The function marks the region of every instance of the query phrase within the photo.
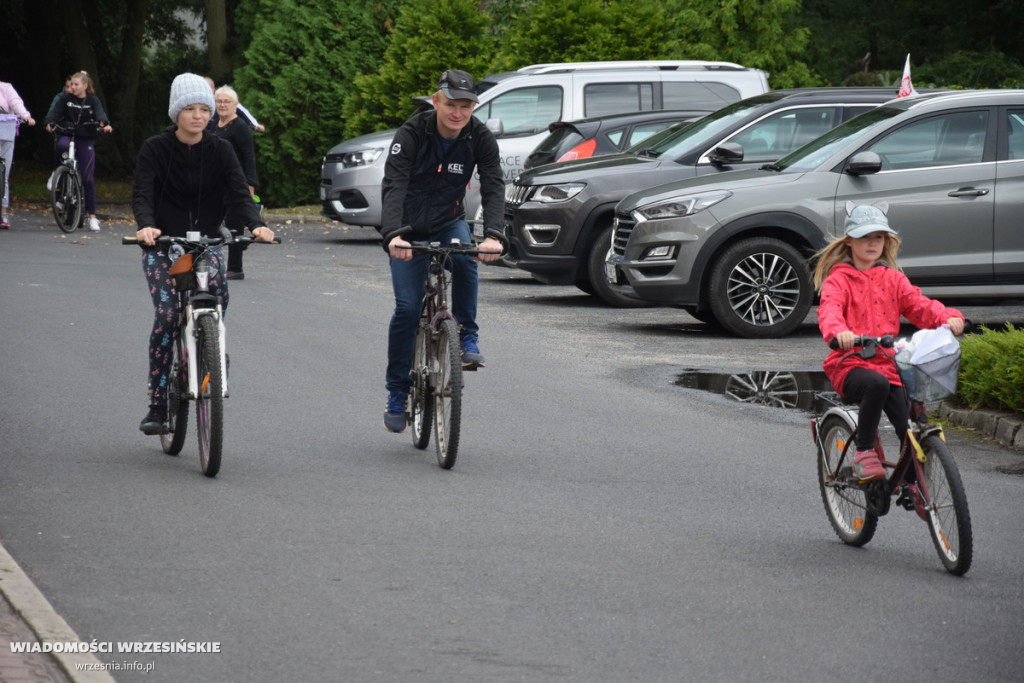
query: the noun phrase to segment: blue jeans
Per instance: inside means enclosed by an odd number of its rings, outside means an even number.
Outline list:
[[[395,300],[395,309],[389,325],[388,354],[388,364],[386,374],[386,389],[409,392],[412,382],[410,375],[425,287],[426,271],[430,256],[419,252],[408,262],[393,258],[389,259]],[[452,255],[451,311],[461,328],[461,338],[476,341],[478,332],[476,321],[478,286],[477,262],[470,255]],[[431,237],[431,241],[448,244],[453,237],[465,243],[472,243],[470,229],[465,221],[459,220],[438,235]]]

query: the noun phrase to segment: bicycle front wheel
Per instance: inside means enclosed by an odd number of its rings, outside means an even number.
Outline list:
[[[948,572],[958,576],[965,574],[971,566],[973,555],[973,534],[966,496],[958,469],[946,443],[936,434],[922,439],[921,446],[927,459],[920,467],[924,485],[920,493],[924,496],[928,523],[934,545],[941,561]]]
[[[185,441],[188,424],[187,369],[182,360],[181,345],[180,341],[174,345],[174,354],[172,364],[171,377],[168,388],[168,400],[169,432],[160,436],[161,445],[165,453],[172,455],[178,455],[182,449]]]
[[[868,507],[865,491],[852,485],[846,474],[851,464],[855,447],[852,442],[852,434],[847,423],[839,417],[833,415],[823,420],[818,431],[818,482],[826,513],[837,536],[846,544],[859,547],[869,542],[876,531],[878,518]],[[845,450],[846,458],[842,458]]]
[[[213,316],[207,315],[199,318],[198,369],[199,389],[196,401],[197,428],[202,472],[209,477],[215,477],[220,468],[223,437],[223,372],[221,357],[218,322]]]
[[[413,366],[413,384],[410,399],[410,405],[412,428],[412,438],[414,446],[419,449],[425,449],[429,443],[431,427],[433,419],[433,394],[430,379],[429,337],[431,330],[428,325],[421,323],[418,332],[415,346]]]
[[[457,324],[452,320],[444,320],[437,332],[436,345],[436,385],[434,389],[434,419],[436,435],[436,447],[438,463],[444,469],[451,469],[456,461],[459,442],[461,419],[461,405],[463,382],[460,348]]]
[[[69,167],[65,165],[60,165],[55,173],[51,198],[53,214],[59,228],[66,233],[71,233],[77,230],[81,220],[84,200],[83,190],[78,175]]]

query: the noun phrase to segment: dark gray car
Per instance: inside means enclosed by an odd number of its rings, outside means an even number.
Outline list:
[[[837,125],[896,96],[893,88],[822,88],[773,91],[734,103],[672,134],[660,133],[623,154],[541,166],[521,173],[506,190],[505,232],[510,244],[510,260],[543,282],[558,285],[573,284],[615,306],[641,305],[621,284],[609,283],[604,275],[605,259],[610,245],[615,204],[630,192],[674,180],[760,166],[776,160]]]
[[[776,337],[792,331],[803,321],[813,302],[807,257],[830,239],[843,224],[847,202],[887,201],[889,222],[903,239],[899,262],[911,280],[928,294],[944,301],[962,298],[1024,298],[1024,90],[987,90],[929,94],[891,101],[833,130],[768,168],[669,183],[629,195],[618,204],[613,248],[607,263],[610,276],[624,273],[635,294],[648,302],[682,307],[702,320],[714,319],[734,334],[749,337]]]

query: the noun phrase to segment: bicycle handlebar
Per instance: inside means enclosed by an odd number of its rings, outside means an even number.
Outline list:
[[[861,336],[854,337],[853,348],[862,347],[882,346],[884,348],[892,348],[895,342],[894,335],[885,335],[881,337]],[[840,350],[837,338],[832,338],[829,342],[829,347],[833,350]]]
[[[61,125],[61,122],[53,122],[48,125],[51,133],[75,133],[79,125],[67,126]],[[93,121],[91,122],[87,122],[85,125],[91,124],[98,129],[102,129],[104,125],[109,125],[109,121],[107,124],[97,121]]]
[[[196,241],[187,238],[167,235],[161,235],[155,239],[155,246],[165,247],[176,243],[188,246],[201,246],[206,247],[227,244],[255,244],[278,245],[282,243],[277,239],[267,242],[245,235],[234,236],[226,228],[221,227],[219,237],[209,237],[201,234],[200,240]],[[122,236],[122,245],[139,245],[140,241],[137,237],[129,236]]]
[[[447,247],[439,242],[432,242],[422,241],[410,242],[410,247],[401,247],[417,253],[461,254],[473,256],[473,255],[486,254],[490,255],[497,254],[504,254],[504,249],[500,252],[490,251],[481,251],[474,245],[460,242],[453,240]]]

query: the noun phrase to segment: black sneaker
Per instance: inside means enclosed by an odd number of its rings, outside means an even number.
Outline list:
[[[151,406],[147,414],[139,425],[139,429],[145,434],[150,435],[159,435],[169,433],[169,427],[167,421],[167,410],[165,406]]]

